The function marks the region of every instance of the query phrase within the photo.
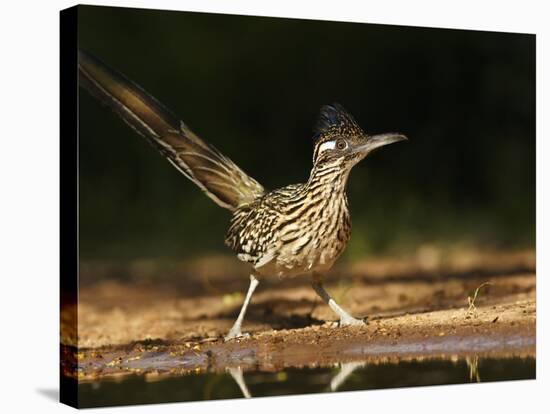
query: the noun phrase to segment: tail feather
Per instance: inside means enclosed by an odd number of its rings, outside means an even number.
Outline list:
[[[112,109],[131,127],[157,148],[176,168],[197,185],[220,206],[232,210],[240,206],[251,202],[265,193],[263,187],[255,180],[242,171],[239,167],[215,148],[198,137],[180,120],[153,97],[136,84],[117,72],[108,67],[96,58],[85,52],[79,50],[79,83],[89,92]]]

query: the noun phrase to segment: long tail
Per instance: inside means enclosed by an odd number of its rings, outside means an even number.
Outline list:
[[[79,51],[79,83],[89,92],[112,109],[131,127],[151,143],[183,174],[197,185],[220,206],[232,210],[242,205],[247,204],[264,194],[264,188],[255,180],[246,174],[234,163],[215,148],[202,140],[158,101],[139,86],[86,52]]]

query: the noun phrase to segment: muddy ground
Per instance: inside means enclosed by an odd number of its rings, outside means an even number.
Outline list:
[[[231,257],[215,257],[191,262],[165,263],[143,261],[126,264],[90,262],[81,264],[79,307],[64,307],[62,314],[62,345],[67,361],[63,369],[66,374],[85,380],[136,373],[150,376],[225,369],[229,366],[275,371],[287,367],[320,366],[355,360],[379,362],[415,358],[450,358],[475,356],[534,356],[536,315],[535,286],[535,255],[533,251],[507,251],[441,250],[426,246],[409,257],[370,258],[362,262],[336,267],[326,282],[326,288],[344,308],[357,317],[368,317],[369,324],[362,328],[336,328],[334,315],[316,296],[306,278],[262,282],[254,296],[242,329],[251,334],[250,338],[224,342],[222,338],[231,326],[238,312],[248,285],[247,269]],[[78,330],[73,329],[76,314],[78,318]],[[475,302],[471,303],[479,286]]]

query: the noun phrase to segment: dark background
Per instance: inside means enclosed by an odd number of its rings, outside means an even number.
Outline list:
[[[348,260],[370,254],[411,252],[421,245],[464,245],[476,247],[535,247],[535,35],[530,35],[253,17],[81,6],[79,10],[79,45],[138,83],[183,119],[198,134],[216,146],[268,189],[307,180],[312,156],[312,129],[321,105],[337,101],[347,108],[369,134],[393,131],[405,133],[411,140],[382,149],[357,166],[350,176],[348,191],[353,222],[353,237],[347,252]],[[81,89],[79,102],[80,158],[80,257],[84,259],[128,259],[142,257],[182,258],[227,251],[222,242],[231,215],[217,206],[170,165],[148,143]]]

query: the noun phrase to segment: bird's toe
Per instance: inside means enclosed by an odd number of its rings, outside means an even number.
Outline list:
[[[248,333],[243,333],[239,331],[238,332],[234,332],[230,331],[224,338],[224,340],[225,342],[236,339],[245,339],[250,337],[250,334]]]
[[[340,319],[339,324],[340,327],[347,326],[366,326],[368,323],[367,318],[359,319],[351,317],[344,317]]]

